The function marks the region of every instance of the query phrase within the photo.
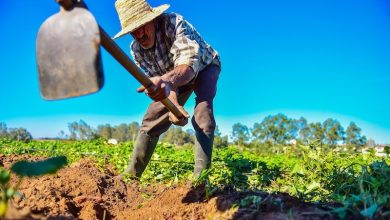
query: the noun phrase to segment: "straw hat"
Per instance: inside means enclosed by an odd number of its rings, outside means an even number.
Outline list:
[[[124,35],[134,30],[152,20],[160,15],[170,7],[166,4],[153,8],[144,0],[116,0],[115,5],[121,24],[122,30],[114,36],[114,40],[115,39]]]

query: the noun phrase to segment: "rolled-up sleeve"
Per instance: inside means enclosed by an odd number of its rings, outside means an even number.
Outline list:
[[[174,67],[181,65],[187,65],[191,67],[195,73],[199,73],[200,55],[200,47],[193,32],[194,31],[193,27],[180,16],[176,16],[172,19],[175,19],[175,34],[173,43],[170,52],[173,56]]]

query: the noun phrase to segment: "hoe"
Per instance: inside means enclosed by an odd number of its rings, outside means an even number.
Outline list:
[[[103,87],[104,79],[100,50],[100,44],[140,83],[146,88],[148,88],[153,85],[152,81],[136,66],[124,52],[109,36],[98,24],[92,14],[81,0],[56,0],[61,6],[60,12],[48,18],[41,26],[38,33],[36,45],[36,52],[38,67],[41,94],[45,99],[50,100],[62,99],[84,95],[99,91]],[[178,118],[183,118],[184,116],[172,102],[166,97],[162,102],[166,108]]]

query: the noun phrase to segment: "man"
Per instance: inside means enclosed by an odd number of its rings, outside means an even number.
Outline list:
[[[170,5],[164,5],[154,8],[143,0],[117,0],[115,4],[121,23],[122,29],[114,38],[130,33],[134,39],[131,45],[131,53],[137,65],[142,68],[155,85],[149,88],[140,87],[137,92],[144,92],[154,100],[150,105],[143,119],[133,152],[126,172],[135,177],[140,177],[148,164],[161,134],[168,130],[172,123],[183,127],[187,122],[189,115],[182,107],[193,92],[196,96],[196,104],[191,122],[195,131],[195,161],[194,176],[198,176],[203,169],[209,168],[211,161],[214,133],[216,125],[213,113],[213,102],[216,92],[216,86],[221,66],[217,52],[208,44],[202,38],[193,26],[176,13],[162,13],[168,9]],[[179,109],[186,116],[178,119],[172,114],[159,102],[167,96]]]

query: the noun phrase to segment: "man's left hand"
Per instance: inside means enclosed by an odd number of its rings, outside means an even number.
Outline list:
[[[145,91],[146,94],[155,101],[157,102],[162,100],[168,97],[171,91],[170,84],[169,82],[162,79],[163,78],[156,76],[158,77],[153,77],[149,79],[153,82],[153,85],[147,88],[146,88],[143,86],[139,87],[136,91],[140,93]]]

